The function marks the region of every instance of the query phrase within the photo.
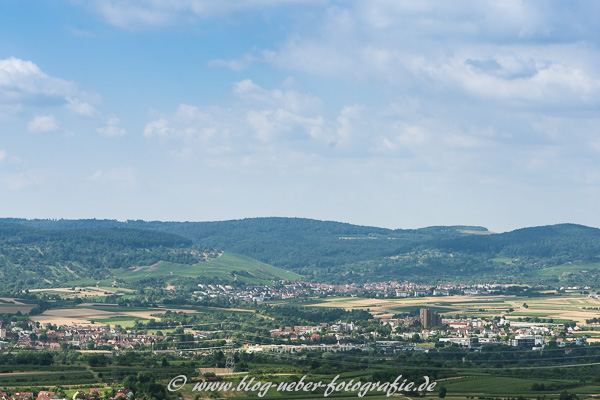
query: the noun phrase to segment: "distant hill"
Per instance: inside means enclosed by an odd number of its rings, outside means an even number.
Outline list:
[[[137,229],[117,224],[75,224],[71,227],[56,225],[57,229],[49,229],[54,225],[32,223],[16,220],[0,221],[0,289],[5,291],[50,286],[59,286],[67,283],[82,282],[92,284],[98,281],[111,281],[125,275],[125,282],[143,281],[145,267],[154,266],[151,276],[166,281],[177,278],[201,275],[205,278],[222,278],[225,282],[237,280],[250,283],[267,282],[273,279],[297,279],[299,275],[254,260],[249,257],[224,253],[195,243],[190,239],[174,234],[150,230]],[[159,275],[163,265],[170,265],[169,274]],[[133,273],[125,274],[131,270],[142,271],[137,275]]]
[[[303,275],[306,279],[327,282],[357,282],[387,280],[411,280],[425,282],[439,281],[536,283],[555,284],[600,284],[600,230],[579,225],[565,224],[521,229],[497,235],[482,227],[465,226],[433,227],[419,229],[397,230],[299,218],[252,218],[248,219],[216,222],[184,222],[89,220],[26,220],[10,219],[0,220],[36,229],[57,231],[80,229],[132,229],[170,234],[190,240],[197,246],[220,249],[245,256]]]

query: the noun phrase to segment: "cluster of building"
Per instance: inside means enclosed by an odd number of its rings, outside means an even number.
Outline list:
[[[388,349],[401,350],[414,349],[413,343],[416,337],[421,341],[434,341],[454,344],[475,349],[485,344],[497,344],[532,349],[542,349],[552,338],[556,338],[557,346],[564,346],[569,342],[579,345],[587,345],[586,337],[575,337],[571,335],[579,327],[570,327],[567,331],[568,335],[566,339],[556,337],[565,330],[561,325],[550,323],[535,323],[497,319],[490,320],[479,318],[451,319],[444,318],[438,313],[427,308],[421,308],[418,315],[407,316],[403,318],[387,318],[369,320],[373,323],[382,325],[390,329],[383,333],[379,330],[365,329],[353,323],[339,322],[331,325],[324,323],[316,325],[287,327],[271,330],[271,337],[291,343],[307,343],[327,337],[337,340],[338,349],[343,350],[355,343],[379,343]],[[287,347],[275,344],[272,351],[284,351]]]
[[[418,328],[402,332],[392,331],[389,337],[407,340],[414,339],[416,334],[420,340],[436,340],[440,342],[451,343],[466,347],[479,347],[485,344],[501,344],[530,349],[541,349],[554,337],[558,336],[564,329],[561,325],[552,323],[536,323],[511,321],[502,318],[491,320],[478,318],[456,319],[446,319],[428,309],[424,308],[419,311],[419,317],[408,317],[401,319],[382,319],[381,324],[388,325],[393,329],[399,326]],[[587,345],[587,337],[574,337],[568,339],[560,338],[556,339],[558,346],[565,346],[569,340],[577,345]],[[566,331],[570,334],[579,329],[578,327],[571,327]]]
[[[267,285],[261,285],[241,287],[229,285],[198,284],[198,289],[192,293],[199,298],[212,298],[220,296],[226,296],[232,299],[248,302],[261,302],[273,299],[284,299],[300,297],[309,295],[310,291],[298,284],[292,283],[284,285],[277,285],[273,286]]]
[[[131,330],[121,331],[104,326],[62,326],[58,329],[39,328],[35,325],[26,330],[15,323],[11,323],[0,327],[0,348],[16,348],[57,349],[67,346],[73,346],[81,348],[102,348],[118,350],[125,349],[131,349],[143,346],[149,346],[158,341],[167,339],[163,336],[148,334],[137,334]]]
[[[113,396],[107,397],[103,396],[101,388],[90,388],[87,392],[82,390],[77,391],[72,397],[73,400],[79,399],[82,400],[97,400],[105,397],[108,400],[130,400],[134,399],[134,393],[128,389],[120,389],[116,391]],[[39,391],[36,396],[33,392],[26,392],[15,391],[10,395],[5,392],[0,392],[0,400],[68,400],[67,398],[61,397],[55,392],[49,391]],[[141,400],[141,398],[135,398],[135,400]]]
[[[357,327],[354,322],[344,322],[340,321],[334,324],[322,323],[317,325],[307,326],[303,326],[285,327],[272,330],[270,332],[271,337],[283,339],[290,341],[312,341],[321,339],[323,335],[333,337],[337,340],[341,340],[349,338],[346,332],[351,332],[358,328]]]
[[[302,281],[298,282],[281,281],[276,285],[266,285],[246,286],[211,284],[198,284],[198,289],[192,293],[199,298],[224,296],[248,302],[256,301],[260,302],[273,299],[285,299],[324,295],[342,295],[357,296],[366,293],[380,297],[394,297],[398,298],[432,296],[448,296],[452,294],[478,295],[497,294],[505,289],[506,285],[493,283],[489,284],[466,285],[462,284],[447,284],[427,285],[410,282],[387,281],[359,284],[354,283],[337,285]]]

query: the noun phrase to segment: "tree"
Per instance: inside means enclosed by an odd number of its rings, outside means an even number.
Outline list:
[[[438,395],[439,398],[445,398],[447,393],[447,389],[446,388],[442,386],[440,389],[440,391]]]
[[[577,395],[568,393],[566,389],[562,391],[559,396],[559,400],[576,400],[578,399]]]

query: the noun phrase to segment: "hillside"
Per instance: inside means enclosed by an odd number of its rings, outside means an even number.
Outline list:
[[[257,261],[245,256],[238,256],[222,252],[197,244],[190,239],[169,233],[125,227],[119,225],[94,227],[90,225],[73,228],[53,229],[42,229],[31,225],[0,221],[0,290],[7,291],[59,285],[67,283],[80,282],[93,283],[97,281],[119,279],[123,274],[127,283],[142,281],[145,277],[142,272],[150,266],[157,271],[150,276],[167,281],[178,278],[203,276],[207,278],[220,278],[227,282],[235,280],[240,274],[240,281],[267,282],[273,279],[297,279],[298,275]],[[159,275],[163,265],[169,265],[169,274]],[[141,271],[138,275],[126,272]]]
[[[162,261],[151,266],[133,267],[113,271],[115,279],[129,283],[136,282],[151,282],[159,280],[170,283],[182,283],[189,278],[200,280],[206,280],[217,278],[225,282],[230,281],[236,281],[251,284],[267,284],[273,279],[297,280],[301,276],[293,272],[283,270],[247,257],[226,252],[213,259],[189,265],[178,263]]]
[[[362,260],[369,260],[383,256],[391,256],[421,248],[435,247],[439,241],[472,235],[464,232],[488,232],[485,228],[460,226],[452,227],[433,227],[411,230],[394,230],[336,222],[296,218],[253,218],[249,219],[215,222],[184,222],[134,221],[120,222],[112,220],[12,220],[9,221],[39,228],[57,230],[64,229],[76,229],[96,227],[123,227],[164,232],[188,238],[201,245],[245,255],[269,264],[292,270],[304,275],[311,275],[315,269],[325,269]]]
[[[334,222],[295,218],[253,218],[218,222],[183,222],[91,220],[4,220],[31,228],[56,231],[84,229],[116,229],[123,228],[164,233],[192,240],[196,246],[220,249],[252,258],[302,275],[308,280],[340,283],[385,280],[410,280],[424,282],[442,281],[565,284],[600,284],[600,229],[571,224],[526,228],[496,235],[481,227],[459,226],[396,230]]]

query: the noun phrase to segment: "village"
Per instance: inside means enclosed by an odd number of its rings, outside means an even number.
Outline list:
[[[345,295],[353,297],[359,296],[393,298],[406,298],[411,297],[465,295],[475,296],[501,294],[512,285],[493,283],[475,284],[471,285],[465,284],[448,283],[429,285],[405,281],[385,281],[359,284],[355,283],[338,285],[303,281],[292,282],[288,281],[280,281],[273,285],[261,285],[242,287],[234,285],[210,284],[198,284],[198,289],[193,291],[193,295],[200,298],[212,298],[225,295],[232,299],[248,302],[254,301],[261,302],[276,299],[299,299],[311,296]],[[569,287],[568,290],[579,290],[579,287]],[[583,290],[590,290],[586,286]]]
[[[76,391],[72,396],[72,400],[97,400],[101,399],[112,400],[140,400],[143,398],[135,398],[133,391],[126,389],[118,389],[114,390],[103,388],[91,388],[85,391],[81,390]],[[34,392],[24,391],[16,391],[9,395],[7,392],[0,392],[0,400],[68,400],[63,390],[59,387],[57,391],[40,391],[35,394]]]
[[[54,350],[69,349],[85,351],[94,350],[103,350],[108,353],[130,349],[148,349],[173,352],[200,350],[213,340],[225,340],[236,343],[237,351],[296,351],[311,348],[326,351],[333,351],[379,347],[389,351],[411,350],[428,351],[435,348],[437,344],[453,344],[477,350],[484,345],[504,345],[539,350],[553,342],[560,347],[571,341],[578,345],[587,345],[587,337],[574,335],[582,329],[574,323],[566,325],[548,322],[514,321],[498,317],[490,318],[446,318],[427,308],[420,308],[418,315],[409,315],[402,318],[375,318],[364,321],[327,323],[299,326],[283,326],[269,331],[270,336],[257,343],[231,339],[224,330],[200,330],[189,327],[180,327],[175,331],[164,333],[160,331],[150,333],[140,325],[137,329],[106,325],[60,325],[20,322],[13,321],[0,326],[0,349],[41,349]],[[194,339],[183,345],[177,337],[182,334]]]

